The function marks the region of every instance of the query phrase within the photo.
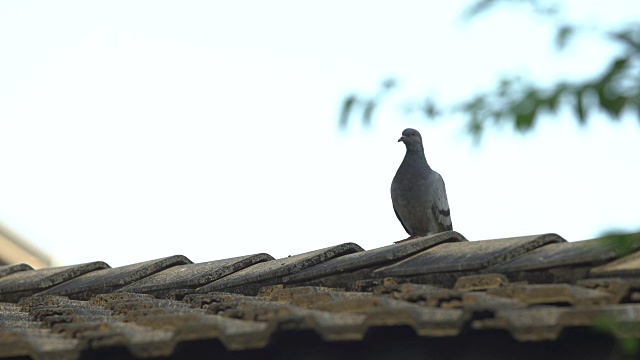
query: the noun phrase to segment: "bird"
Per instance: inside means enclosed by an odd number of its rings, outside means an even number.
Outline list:
[[[416,129],[406,128],[397,142],[403,142],[406,147],[405,156],[394,177],[391,186],[391,196],[394,212],[405,230],[409,234],[408,238],[394,242],[397,243],[423,236],[435,234],[453,229],[449,206],[444,181],[440,174],[432,169],[427,162],[420,133]]]

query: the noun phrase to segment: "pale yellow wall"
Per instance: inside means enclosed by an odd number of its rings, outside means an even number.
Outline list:
[[[0,265],[24,263],[28,264],[34,268],[34,269],[48,267],[51,265],[51,258],[39,250],[35,248],[16,234],[0,224]]]

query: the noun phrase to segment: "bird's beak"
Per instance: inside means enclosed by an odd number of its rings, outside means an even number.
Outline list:
[[[407,139],[405,138],[407,137],[403,136],[399,138],[398,142],[403,142]]]

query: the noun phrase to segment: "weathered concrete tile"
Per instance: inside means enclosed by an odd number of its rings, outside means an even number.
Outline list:
[[[618,276],[627,277],[636,276],[640,275],[640,252],[636,252],[606,264],[590,269],[590,275],[596,277],[614,277]]]
[[[460,309],[427,308],[416,305],[410,304],[411,308],[402,308],[371,312],[367,314],[364,325],[370,327],[395,326],[411,326],[418,336],[439,337],[447,337],[459,335],[465,323],[469,320],[468,315],[464,310]]]
[[[536,235],[492,240],[450,243],[444,243],[417,254],[395,264],[377,270],[372,273],[378,277],[418,275],[441,272],[467,271],[481,269],[500,264],[541,246],[551,243],[566,242],[563,238],[555,234]]]
[[[559,320],[562,314],[566,312],[568,308],[564,307],[541,307],[530,308],[509,308],[497,310],[493,318],[482,319],[473,321],[471,324],[472,329],[479,330],[499,329],[509,331],[514,338],[520,341],[532,341],[555,340],[559,335],[562,329]]]
[[[304,319],[302,323],[305,328],[310,329],[317,333],[324,341],[358,341],[363,339],[369,327],[363,324],[367,317],[360,314],[353,314],[331,313],[321,311],[307,310],[309,312],[302,317]],[[277,326],[288,323],[287,319],[282,319]]]
[[[374,290],[374,294],[386,295],[391,298],[417,304],[424,307],[455,309],[462,309],[479,312],[490,311],[501,308],[510,307],[524,307],[526,304],[514,300],[487,294],[488,293],[477,291],[469,292],[465,291],[439,288],[427,285],[422,285],[406,283],[405,284],[380,286]]]
[[[22,358],[29,359],[31,351],[29,344],[20,336],[20,334],[13,331],[8,331],[5,330],[0,333],[2,337],[0,340],[0,358]]]
[[[277,285],[263,288],[258,296],[267,298],[272,301],[292,302],[297,297],[310,295],[339,292],[340,293],[344,293],[344,289],[336,289],[323,287],[309,286],[305,286],[285,288],[281,285]]]
[[[80,342],[76,339],[69,339],[59,334],[54,334],[48,329],[34,329],[30,328],[19,331],[19,336],[24,343],[27,344],[28,354],[31,358],[44,359],[53,359],[60,358],[73,359],[79,357],[78,346]]]
[[[34,270],[31,266],[27,264],[22,263],[20,264],[4,265],[0,266],[0,278],[11,274],[16,272],[30,270]]]
[[[313,306],[314,309],[318,310],[341,313],[346,313],[367,314],[381,310],[402,309],[416,309],[421,306],[405,301],[395,299],[388,297],[375,296],[372,297],[348,298],[330,302],[319,303]]]
[[[73,299],[88,300],[92,295],[112,292],[126,285],[150,275],[173,266],[193,263],[189,259],[181,255],[177,255],[168,257],[139,263],[120,267],[101,270],[86,274],[42,292],[41,294],[62,295]]]
[[[363,324],[364,328],[379,327],[408,326],[414,329],[418,336],[455,336],[460,332],[466,320],[466,315],[462,309],[443,309],[426,307],[403,301],[382,297],[367,297],[365,298],[353,298],[317,304],[313,307],[318,310],[347,315],[361,314],[366,316]]]
[[[258,263],[275,259],[270,255],[262,253],[253,255],[237,257],[209,262],[175,266],[159,272],[135,282],[118,290],[118,292],[145,293],[157,292],[160,290],[196,288]]]
[[[428,249],[439,244],[447,242],[465,242],[467,241],[460,233],[453,231],[445,232],[423,237],[362,252],[358,252],[327,261],[283,278],[283,283],[292,283],[299,282],[340,273],[345,273],[363,268],[367,268],[377,266],[408,257],[409,256]]]
[[[514,299],[487,294],[486,292],[475,291],[473,292],[464,292],[461,297],[461,308],[471,310],[477,312],[495,312],[496,310],[508,308],[523,308],[527,306],[527,304]]]
[[[203,293],[220,290],[252,283],[257,283],[269,279],[278,278],[278,282],[283,277],[329,260],[349,254],[364,251],[361,247],[353,243],[347,243],[330,247],[297,255],[270,261],[259,263],[201,287],[196,292]],[[250,292],[255,292],[252,288]]]
[[[607,292],[612,295],[615,303],[619,303],[626,299],[629,299],[630,295],[634,293],[636,290],[640,290],[640,279],[636,278],[627,279],[619,278],[591,278],[578,281],[576,284],[580,286],[596,290]]]
[[[305,286],[300,287],[284,288],[275,288],[266,295],[272,301],[285,302],[303,308],[310,308],[316,306],[317,304],[357,298],[368,298],[372,296],[372,293],[354,292],[348,292],[341,289],[336,289],[319,287]],[[262,293],[260,296],[264,296]]]
[[[94,306],[99,306],[105,308],[112,309],[114,305],[112,304],[122,303],[120,302],[136,301],[142,299],[153,299],[154,297],[150,295],[146,294],[124,293],[109,293],[107,294],[98,294],[91,297],[87,302]]]
[[[492,289],[488,289],[486,293],[492,295],[510,298],[530,305],[545,304],[555,305],[553,304],[587,305],[610,304],[615,303],[616,298],[609,293],[604,291],[594,290],[579,286],[567,284],[530,284],[526,285],[514,285]]]
[[[30,312],[37,308],[46,307],[65,307],[71,304],[76,304],[80,302],[76,300],[71,300],[66,297],[54,295],[36,295],[22,298],[17,304],[21,307],[21,311]]]
[[[488,289],[501,287],[507,285],[509,282],[507,278],[501,274],[480,274],[476,275],[472,275],[464,276],[459,277],[454,285],[454,290],[471,291],[486,290]]]
[[[276,328],[264,322],[235,319],[217,315],[209,315],[199,318],[197,322],[193,321],[181,324],[175,330],[175,343],[190,342],[195,340],[210,339],[218,338],[223,343],[225,348],[231,350],[237,350],[258,349],[267,345],[273,332]]]
[[[109,265],[103,262],[93,262],[84,264],[68,266],[56,267],[34,270],[19,271],[0,278],[0,301],[17,302],[20,298],[34,294],[82,275],[88,273],[98,270],[109,268]]]
[[[110,350],[116,348],[126,349],[133,356],[127,356],[127,358],[145,358],[166,357],[170,354],[174,345],[171,341],[172,340],[173,332],[169,330],[157,329],[140,326],[134,323],[120,322],[106,323],[94,330],[87,328],[76,336],[85,343],[90,343],[91,350],[106,349]],[[123,356],[108,356],[108,358],[120,358]]]
[[[497,311],[494,318],[476,320],[471,323],[471,327],[476,330],[501,329],[509,331],[514,338],[519,341],[533,341],[556,340],[563,329],[580,327],[592,328],[604,319],[613,322],[621,328],[630,329],[638,329],[640,314],[640,304],[635,304],[570,307],[562,307],[542,306],[519,309],[515,308],[502,309]],[[617,336],[638,337],[637,333],[611,334]]]
[[[565,242],[546,245],[531,251],[519,257],[505,263],[492,267],[491,270],[498,272],[511,272],[542,269],[563,266],[567,266],[581,264],[596,264],[615,259],[625,254],[625,252],[640,250],[640,239],[634,240],[623,246],[621,246],[608,238],[599,238],[590,240],[571,242]]]

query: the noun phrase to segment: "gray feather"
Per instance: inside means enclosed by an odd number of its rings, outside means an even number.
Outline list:
[[[407,150],[404,158],[392,182],[391,189],[391,196],[394,210],[403,227],[410,236],[420,236],[433,234],[453,229],[444,181],[440,175],[429,166],[426,160],[420,134],[415,129],[405,129],[399,141],[405,142]]]

